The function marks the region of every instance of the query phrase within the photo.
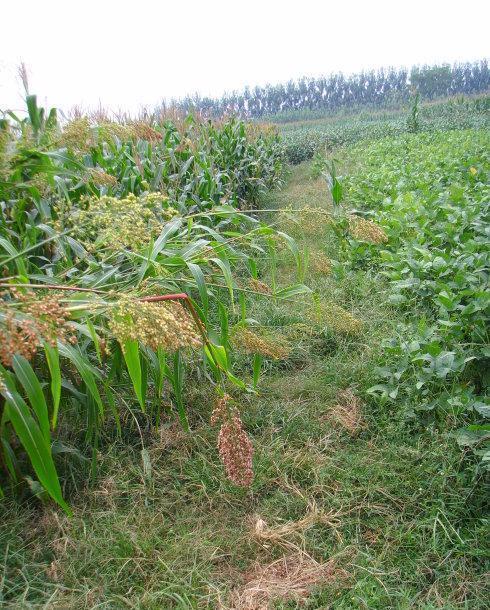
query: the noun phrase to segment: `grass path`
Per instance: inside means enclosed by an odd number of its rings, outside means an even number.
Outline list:
[[[365,390],[375,382],[374,367],[379,364],[382,340],[396,332],[397,317],[387,304],[385,285],[374,274],[345,271],[335,234],[309,216],[291,228],[302,247],[308,249],[310,264],[305,280],[325,302],[337,304],[363,322],[363,331],[353,335],[340,330],[292,334],[291,327],[304,323],[312,306],[278,306],[260,297],[251,302],[248,314],[277,333],[287,329],[294,348],[288,362],[268,365],[259,396],[240,396],[244,421],[254,441],[256,478],[251,491],[241,491],[224,480],[216,454],[216,432],[208,425],[213,398],[198,386],[191,396],[194,434],[188,437],[173,424],[164,425],[157,437],[149,432],[143,437],[150,456],[151,471],[143,472],[137,435],[115,445],[109,438],[101,456],[99,479],[94,489],[81,491],[72,499],[75,515],[71,520],[30,505],[6,505],[0,531],[0,606],[16,608],[230,608],[230,591],[259,576],[272,562],[304,552],[319,563],[305,564],[299,574],[306,584],[311,564],[322,574],[321,581],[304,600],[306,608],[364,609],[413,608],[485,608],[485,600],[477,550],[478,522],[473,522],[463,475],[456,474],[461,456],[451,440],[432,431],[414,432],[396,411],[391,412],[367,400]],[[295,168],[284,190],[271,196],[268,204],[279,207],[326,206],[327,196],[324,182],[311,180],[308,164]],[[282,253],[277,266],[278,283],[293,277],[292,262]],[[298,608],[297,602],[278,598],[270,608]],[[338,260],[326,274],[325,257]],[[268,269],[262,269],[262,280],[271,279]]]

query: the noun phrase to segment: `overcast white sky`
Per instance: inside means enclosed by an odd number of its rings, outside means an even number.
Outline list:
[[[467,2],[448,0],[299,0],[200,0],[23,0],[19,2],[3,0],[0,10],[2,25],[0,39],[0,108],[22,108],[22,91],[15,68],[23,60],[28,68],[32,93],[37,93],[41,102],[67,109],[76,104],[136,110],[143,105],[156,105],[162,98],[178,97],[195,92],[214,95],[251,85],[281,82],[304,75],[313,76],[339,71],[348,73],[376,67],[479,59],[490,56],[488,29],[490,2],[483,0]]]

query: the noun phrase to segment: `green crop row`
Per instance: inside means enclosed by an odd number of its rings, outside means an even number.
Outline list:
[[[315,152],[329,150],[342,146],[351,145],[363,140],[377,140],[386,137],[394,137],[413,130],[408,117],[389,115],[385,117],[375,116],[375,120],[368,116],[341,120],[334,123],[316,121],[311,125],[307,122],[298,125],[288,126],[284,130],[284,140],[287,158],[291,163],[296,164],[313,157]],[[422,106],[419,110],[417,131],[441,131],[474,128],[482,128],[488,125],[488,114],[490,98],[485,97],[472,100],[451,101],[438,104]]]
[[[379,382],[369,391],[379,400],[405,410],[408,420],[441,425],[442,430],[453,432],[462,446],[471,448],[479,458],[481,466],[488,467],[490,457],[489,348],[490,294],[488,290],[490,263],[489,237],[490,203],[489,175],[490,167],[490,139],[488,130],[472,130],[416,134],[355,146],[348,151],[347,163],[355,159],[359,163],[354,176],[344,178],[343,187],[346,201],[364,215],[380,224],[389,239],[381,250],[361,241],[351,240],[352,264],[359,266],[374,266],[389,280],[392,287],[391,302],[406,313],[406,326],[386,344],[383,366],[379,370]]]
[[[120,436],[127,418],[135,418],[139,426],[157,426],[161,416],[177,413],[185,429],[193,418],[185,405],[185,375],[196,377],[222,394],[230,384],[246,389],[244,382],[235,376],[229,340],[232,323],[245,326],[247,317],[242,287],[257,280],[256,256],[268,256],[281,241],[300,259],[293,241],[244,210],[254,208],[260,193],[281,183],[283,150],[275,130],[230,119],[217,123],[199,121],[190,116],[174,122],[93,122],[84,116],[60,126],[55,109],[48,112],[38,107],[35,96],[28,96],[26,118],[5,111],[0,127],[0,303],[0,491],[8,480],[13,489],[25,489],[25,480],[38,496],[48,495],[69,513],[59,469],[71,457],[91,461],[94,473],[102,427],[109,421]],[[274,298],[286,298],[307,290],[300,284],[274,291]],[[69,447],[58,438],[60,428],[82,430]],[[261,356],[254,358],[254,383],[259,377]]]

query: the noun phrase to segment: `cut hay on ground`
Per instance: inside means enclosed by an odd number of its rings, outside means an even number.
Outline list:
[[[274,601],[294,601],[300,603],[308,597],[314,588],[330,582],[340,576],[345,577],[345,573],[341,570],[337,570],[333,560],[323,563],[318,562],[308,555],[302,552],[298,552],[279,559],[265,566],[257,565],[249,574],[244,584],[233,592],[231,602],[230,610],[270,610]]]
[[[339,513],[334,511],[325,512],[318,510],[315,505],[310,505],[307,513],[301,519],[294,521],[289,521],[277,526],[269,526],[262,518],[257,517],[254,524],[253,533],[253,537],[260,542],[273,543],[298,550],[297,544],[290,539],[294,538],[297,542],[298,534],[301,540],[305,531],[316,525],[324,525],[336,529],[340,526]]]
[[[345,429],[352,435],[357,434],[364,426],[364,422],[362,416],[362,402],[350,389],[346,389],[339,392],[336,403],[328,417],[337,423]]]

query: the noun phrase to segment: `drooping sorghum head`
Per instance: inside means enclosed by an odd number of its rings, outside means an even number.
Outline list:
[[[249,284],[250,288],[256,292],[263,294],[271,295],[272,294],[272,290],[270,286],[264,282],[260,280],[254,278],[250,278],[249,280]]]
[[[323,324],[335,332],[350,334],[357,334],[363,329],[363,322],[355,317],[349,312],[342,307],[334,303],[328,302],[322,302],[313,306],[308,312],[308,316],[311,321],[317,324]]]
[[[283,341],[266,336],[262,336],[246,328],[240,327],[233,332],[232,339],[233,345],[238,349],[247,353],[260,354],[266,357],[278,360],[286,359],[290,352],[290,347]]]
[[[349,218],[349,232],[356,240],[365,241],[375,244],[387,243],[388,237],[382,228],[372,221],[352,214]]]
[[[28,359],[32,358],[41,344],[46,342],[54,346],[58,340],[65,342],[76,343],[76,337],[74,328],[70,322],[70,313],[61,301],[60,295],[52,293],[43,296],[39,296],[30,291],[23,291],[12,288],[3,294],[4,302],[10,306],[3,317],[3,322],[0,326],[0,359],[4,365],[10,366],[14,355],[19,354]]]
[[[144,302],[127,299],[120,301],[111,313],[110,328],[113,334],[122,345],[128,340],[135,340],[155,350],[160,347],[167,351],[174,351],[185,347],[197,348],[202,345],[202,340],[194,321],[181,304],[173,301],[167,301],[158,303]]]
[[[247,434],[244,429],[238,410],[234,407],[229,405],[231,397],[226,394],[216,401],[211,418],[211,424],[215,424],[221,421],[221,425],[218,436],[218,449],[220,457],[225,469],[226,476],[234,483],[239,486],[247,487],[251,485],[254,476],[252,463],[253,453],[253,446]]]

